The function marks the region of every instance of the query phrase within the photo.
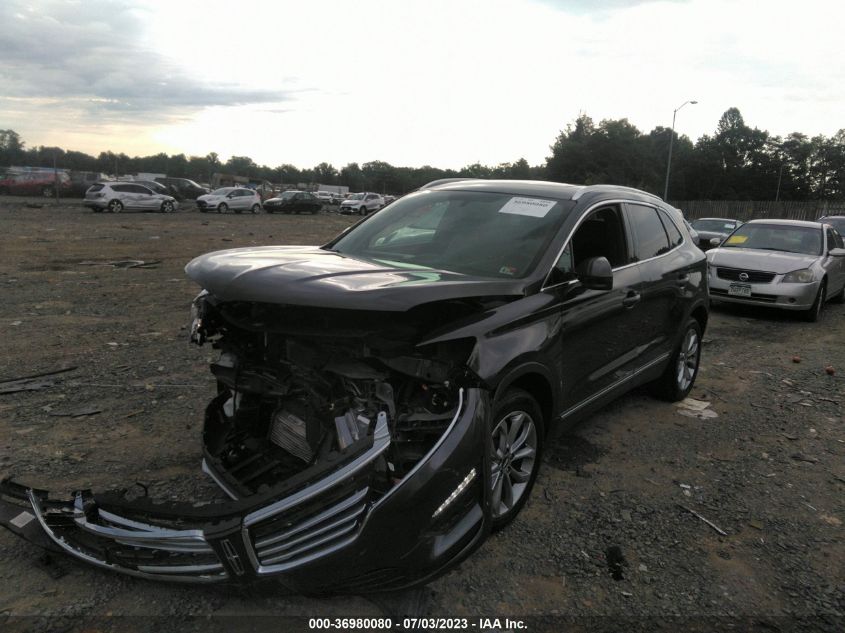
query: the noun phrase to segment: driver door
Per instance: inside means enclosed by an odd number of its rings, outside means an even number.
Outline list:
[[[620,205],[615,204],[588,211],[568,241],[550,277],[551,286],[544,291],[553,293],[559,302],[560,324],[559,365],[562,387],[564,415],[576,413],[633,376],[640,360],[638,347],[641,336],[640,315],[640,279],[638,267],[628,265],[630,242]],[[586,289],[576,277],[575,270],[583,261],[595,257],[606,257],[613,270],[613,287],[610,291]]]

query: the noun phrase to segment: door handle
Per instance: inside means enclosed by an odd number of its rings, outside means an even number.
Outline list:
[[[635,305],[641,300],[641,294],[633,291],[630,291],[622,301],[623,306],[627,308],[633,307]]]

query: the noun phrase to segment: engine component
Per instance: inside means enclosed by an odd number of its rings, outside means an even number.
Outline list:
[[[282,407],[273,413],[270,439],[273,443],[289,453],[307,463],[311,463],[315,455],[320,438],[321,430],[318,423],[308,423],[298,416]]]

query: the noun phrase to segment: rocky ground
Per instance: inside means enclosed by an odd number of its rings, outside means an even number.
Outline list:
[[[241,617],[247,615],[343,617],[528,617],[529,631],[568,623],[585,628],[676,628],[738,621],[760,630],[843,630],[845,619],[845,552],[842,522],[845,518],[845,431],[842,412],[845,399],[845,307],[830,304],[820,323],[806,324],[790,314],[715,306],[705,340],[701,371],[693,395],[705,412],[680,408],[633,392],[550,444],[532,498],[519,518],[452,572],[421,589],[397,595],[316,599],[285,595],[273,583],[251,590],[164,585],[118,576],[63,560],[41,566],[37,549],[4,532],[0,533],[0,621],[10,626],[75,627],[73,616],[143,616],[132,625],[160,630],[191,615],[196,630],[207,630],[206,615]],[[198,290],[182,273],[187,260],[206,251],[247,245],[321,243],[354,221],[332,214],[309,216],[171,214],[94,214],[80,206],[40,201],[34,206],[9,198],[0,201],[0,328],[3,333],[0,381],[52,370],[74,368],[45,378],[38,390],[0,394],[0,472],[54,491],[116,487],[140,480],[158,497],[193,498],[220,494],[199,471],[201,413],[215,385],[206,365],[212,350],[187,346],[188,304]]]

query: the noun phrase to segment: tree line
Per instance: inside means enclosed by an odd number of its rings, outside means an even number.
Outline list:
[[[221,172],[283,184],[316,183],[347,186],[352,190],[402,194],[438,178],[464,177],[549,180],[577,184],[615,184],[636,187],[662,196],[670,138],[674,134],[669,196],[672,200],[845,200],[845,128],[830,137],[819,135],[810,137],[796,131],[783,138],[746,124],[738,108],[730,108],[722,115],[713,134],[704,135],[695,142],[661,125],[645,134],[626,119],[604,119],[597,124],[584,113],[558,134],[544,165],[531,166],[524,158],[494,166],[476,163],[457,170],[434,167],[398,167],[382,161],[350,163],[339,169],[326,162],[309,169],[286,163],[273,167],[257,164],[248,156],[233,156],[224,162],[215,151],[203,156],[170,155],[163,153],[142,157],[130,157],[123,153],[102,152],[96,157],[81,152],[46,146],[28,147],[14,130],[0,130],[0,167],[18,165],[59,168],[119,175],[150,171],[209,183],[212,173]]]

